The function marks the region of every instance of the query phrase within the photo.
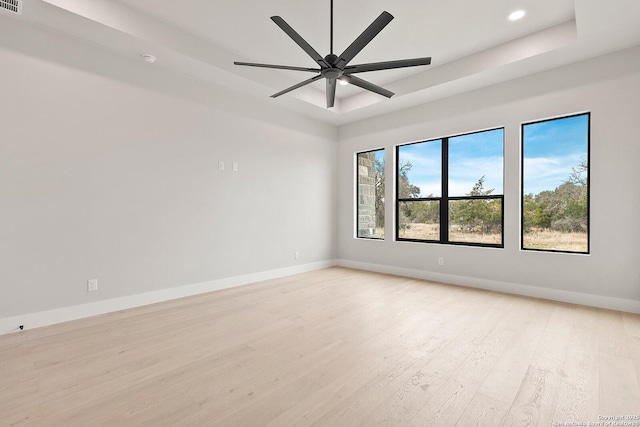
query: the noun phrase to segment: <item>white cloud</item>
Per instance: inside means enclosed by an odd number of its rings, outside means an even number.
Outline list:
[[[401,159],[403,163],[410,162],[412,166],[411,171],[413,174],[422,170],[440,170],[440,165],[441,159],[437,158],[427,157],[411,152],[406,151],[402,153]]]
[[[567,180],[572,172],[572,168],[578,165],[582,157],[579,153],[565,156],[549,157],[525,158],[524,165],[524,182],[525,186],[524,191],[527,194],[531,193],[536,194],[542,191],[549,190],[553,190]]]
[[[420,188],[421,193],[420,193],[422,197],[426,197],[432,194],[438,198],[441,194],[441,185],[440,181],[436,182],[420,183],[413,184]]]

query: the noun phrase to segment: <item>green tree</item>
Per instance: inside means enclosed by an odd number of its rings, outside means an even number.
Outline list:
[[[563,232],[587,231],[588,201],[588,186],[587,182],[588,166],[586,159],[582,158],[576,166],[572,168],[572,172],[564,182],[553,190],[543,191],[536,195],[529,194],[524,196],[523,204],[524,218],[524,227],[526,232],[536,229],[550,229]]]
[[[587,183],[588,165],[586,158],[582,157],[577,166],[572,167],[572,171],[567,181],[565,182],[570,182],[579,187],[586,187]]]
[[[524,196],[523,207],[524,219],[524,223],[523,225],[526,233],[534,229],[539,228],[544,228],[543,224],[544,220],[544,215],[543,210],[541,204],[536,201],[536,197],[531,193]]]
[[[537,226],[544,229],[550,229],[553,222],[559,220],[562,216],[563,211],[566,207],[566,199],[562,196],[562,192],[566,194],[571,193],[565,188],[563,192],[559,187],[552,191],[548,190],[540,192],[535,198],[535,201],[538,206],[540,213]]]
[[[500,231],[501,223],[501,201],[498,199],[477,199],[471,200],[455,201],[450,204],[450,222],[459,226],[466,232],[470,232],[491,233]],[[484,196],[491,195],[495,189],[485,189],[484,184],[485,176],[482,176],[474,185],[467,196]]]
[[[584,156],[578,164],[572,168],[572,172],[567,180],[557,189],[565,189],[566,204],[562,215],[551,223],[552,229],[567,232],[586,232],[588,227],[587,221],[588,215],[588,185],[587,181],[588,171],[588,164]]]
[[[440,223],[440,209],[438,201],[420,201],[418,202],[413,202],[411,210],[412,220],[414,222],[429,224]],[[426,197],[433,197],[433,194],[430,194]]]
[[[398,198],[413,198],[420,197],[420,189],[419,187],[409,183],[408,174],[412,167],[412,163],[408,161],[406,162],[401,162],[399,167],[398,176]]]
[[[403,199],[420,197],[420,188],[414,185],[409,182],[408,174],[412,167],[412,163],[408,161],[406,162],[401,162],[399,167],[398,176],[398,198],[405,198]],[[415,222],[416,212],[414,212],[417,205],[416,203],[403,203],[401,206],[401,223],[404,224],[410,222]]]

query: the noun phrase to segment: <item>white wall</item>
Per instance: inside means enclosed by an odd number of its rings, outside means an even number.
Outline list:
[[[331,262],[335,255],[336,130],[294,114],[275,110],[268,103],[167,73],[160,68],[102,52],[74,40],[57,39],[56,52],[72,52],[73,67],[56,61],[54,52],[47,59],[7,49],[0,51],[0,293],[0,318],[18,322],[30,313],[40,313],[182,286],[275,270],[289,272],[300,266]],[[87,279],[99,279],[99,291],[87,293]],[[225,161],[225,171],[218,171],[218,161]],[[238,162],[238,172],[232,172],[232,162]],[[73,317],[57,313],[58,320]],[[294,260],[294,250],[299,251],[300,259]]]
[[[337,255],[342,264],[526,294],[640,311],[640,199],[636,197],[640,154],[636,128],[640,95],[640,48],[633,49],[422,106],[335,129],[218,86],[208,86],[129,59],[99,51],[92,46],[51,34],[41,46],[0,49],[0,333],[8,332],[22,323],[29,327],[204,290],[330,264]],[[394,242],[392,238],[393,203],[387,205],[387,240],[380,242],[354,239],[354,152],[385,146],[390,175],[395,144],[497,126],[506,126],[505,175],[505,249],[495,249]],[[519,122],[587,110],[592,111],[592,235],[590,256],[519,252]],[[88,294],[85,281],[98,278],[100,290]],[[393,201],[393,188],[387,187],[386,200]],[[218,161],[225,161],[226,171],[218,171]],[[230,171],[231,162],[238,162],[239,171]],[[437,266],[437,256],[445,258],[445,266]],[[293,260],[293,250],[300,251],[301,259]]]
[[[640,199],[638,195],[640,147],[638,114],[640,110],[640,46],[628,50],[476,91],[444,100],[341,127],[339,135],[338,257],[344,265],[398,273],[499,290],[636,311],[640,311]],[[386,148],[386,174],[392,176],[394,145],[499,126],[505,126],[505,249],[452,246],[393,241],[393,186],[386,187],[386,241],[354,239],[354,152],[376,148]],[[519,127],[522,122],[591,110],[591,255],[524,252],[519,250]],[[437,257],[445,257],[445,266],[438,266]]]

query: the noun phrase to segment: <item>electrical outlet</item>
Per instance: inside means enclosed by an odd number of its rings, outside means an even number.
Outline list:
[[[300,256],[300,255],[299,251],[294,251],[294,260],[299,260]]]
[[[439,257],[438,260],[438,265],[442,266],[443,264],[444,266],[444,259],[443,257]]]
[[[232,171],[237,172],[238,170],[238,164],[237,162],[233,162],[232,165]]]
[[[224,171],[225,167],[224,161],[219,161],[218,164],[218,168],[220,171]]]
[[[91,279],[87,281],[87,290],[88,292],[97,291],[98,289],[98,280],[96,279]]]

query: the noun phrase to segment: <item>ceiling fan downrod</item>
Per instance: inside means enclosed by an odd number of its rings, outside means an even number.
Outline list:
[[[330,3],[330,54],[333,54],[333,0],[331,0]]]

